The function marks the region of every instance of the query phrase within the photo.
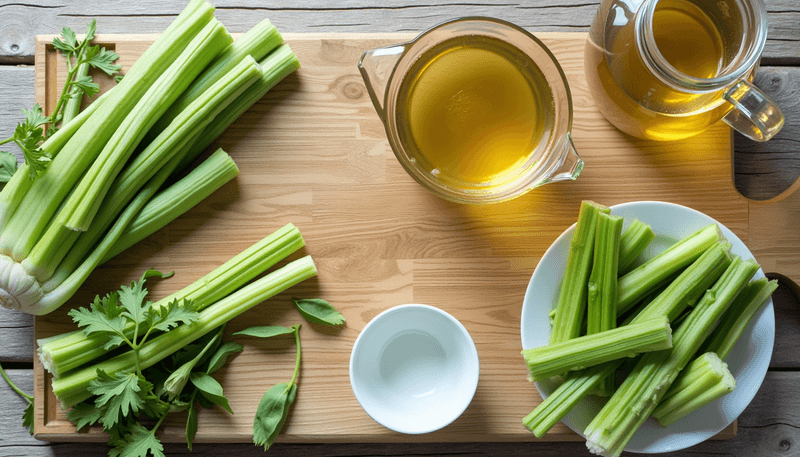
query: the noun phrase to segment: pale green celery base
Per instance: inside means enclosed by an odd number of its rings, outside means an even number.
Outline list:
[[[183,49],[191,40],[213,17],[213,7],[201,1],[193,1],[128,71],[125,78],[111,91],[106,99],[66,143],[50,164],[47,171],[36,179],[9,220],[0,238],[0,251],[6,252],[10,251],[17,261],[24,259],[44,232],[49,222],[64,199],[91,164],[127,114],[146,91],[157,76],[164,72],[177,56],[176,49]]]
[[[532,380],[542,380],[571,371],[580,370],[584,368],[627,357],[633,357],[641,352],[659,351],[672,348],[672,334],[667,317],[662,317],[636,323],[622,327],[522,351],[522,355],[526,362]]]
[[[665,279],[677,271],[689,265],[711,246],[722,238],[720,231],[716,224],[712,224],[681,240],[660,254],[620,278],[619,283],[618,314],[623,313],[660,284]]]
[[[215,303],[202,311],[197,321],[187,325],[182,325],[145,343],[139,353],[140,367],[144,369],[153,365],[176,351],[237,316],[279,293],[317,274],[316,268],[310,255],[294,261]],[[135,368],[132,350],[124,354],[88,367],[66,374],[52,383],[54,392],[61,402],[64,408],[70,407],[91,397],[88,387],[91,381],[96,378],[98,369],[111,373],[122,371],[131,371]]]
[[[107,255],[106,260],[112,258],[158,230],[202,201],[239,174],[239,170],[229,155],[219,149],[184,178],[153,197],[142,210],[137,217],[126,229]]]
[[[668,426],[688,414],[713,401],[733,391],[736,383],[726,364],[722,362],[717,354],[713,352],[707,352],[688,364],[672,384],[651,415],[663,426]]]
[[[619,272],[623,274],[628,272],[629,268],[637,257],[643,252],[655,237],[655,234],[649,225],[642,222],[637,219],[623,232],[620,243],[619,266]]]
[[[558,343],[579,336],[585,312],[585,302],[595,239],[597,215],[600,212],[610,213],[610,208],[589,201],[583,201],[570,245],[567,264],[562,281],[557,302],[555,318],[550,337],[550,343]]]
[[[600,450],[606,455],[619,456],[637,429],[650,415],[677,375],[686,365],[716,324],[718,320],[759,267],[752,261],[745,262],[736,256],[730,266],[713,287],[709,289],[685,321],[675,332],[672,351],[651,352],[644,354],[620,387],[592,421],[586,429],[587,447],[591,450]]]
[[[188,286],[156,302],[153,306],[163,306],[174,300],[191,300],[202,309],[229,294],[304,246],[304,241],[298,229],[293,224],[288,224],[254,244],[222,265]],[[103,339],[93,335],[88,337],[81,331],[74,331],[39,343],[42,356],[52,361],[53,374],[57,376],[63,373],[76,368],[109,352],[103,348],[105,343]],[[135,326],[130,325],[125,328],[126,334],[132,337]]]

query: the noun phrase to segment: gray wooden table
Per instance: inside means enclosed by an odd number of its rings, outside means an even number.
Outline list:
[[[233,32],[244,32],[266,16],[283,32],[416,32],[452,17],[471,15],[493,16],[519,24],[531,31],[586,31],[598,7],[598,0],[549,0],[465,2],[461,0],[386,0],[380,3],[363,0],[311,0],[291,2],[268,0],[216,0],[217,17]],[[90,18],[97,18],[100,33],[146,33],[162,31],[185,5],[185,1],[145,0],[141,1],[29,0],[23,2],[0,0],[0,139],[8,136],[21,118],[20,109],[30,107],[34,101],[34,36],[59,32],[64,25],[81,32]],[[769,37],[756,83],[776,100],[785,113],[786,125],[781,133],[768,143],[760,144],[735,136],[735,183],[742,194],[752,199],[767,199],[782,192],[800,177],[800,3],[796,0],[766,0],[769,13]],[[798,286],[782,284],[774,296],[777,327],[775,347],[769,371],[757,396],[740,417],[737,438],[727,441],[709,441],[673,455],[800,456],[800,323],[800,303],[794,292]],[[587,454],[583,443],[545,443],[532,441],[527,443],[369,444],[277,444],[268,452],[273,455],[531,455],[560,457]],[[0,381],[0,456],[77,455],[105,455],[107,448],[104,444],[46,443],[33,439],[19,423],[24,402]],[[0,308],[0,361],[22,389],[32,391],[33,328],[32,317]],[[261,449],[247,444],[197,444],[194,455],[262,455]],[[172,444],[165,447],[169,454],[189,453],[185,446]]]

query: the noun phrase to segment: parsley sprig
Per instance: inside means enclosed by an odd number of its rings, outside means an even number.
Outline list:
[[[98,45],[91,45],[91,41],[95,38],[96,21],[92,20],[87,26],[85,38],[81,41],[70,27],[64,27],[60,37],[53,39],[53,46],[65,56],[67,65],[67,75],[63,88],[52,113],[48,116],[44,114],[41,106],[37,103],[29,110],[22,110],[26,120],[17,125],[11,137],[0,140],[0,145],[14,142],[22,152],[25,162],[29,167],[29,177],[32,181],[43,172],[52,160],[51,153],[42,148],[42,142],[56,131],[56,125],[63,119],[66,100],[81,97],[85,94],[90,97],[97,94],[100,88],[90,75],[79,74],[78,68],[82,65],[88,65],[112,76],[119,72],[121,66],[114,63],[119,57],[116,53]],[[8,170],[10,166],[4,165],[4,172],[0,174],[0,182],[9,182]],[[7,152],[2,151],[4,157],[3,162],[7,161]],[[10,172],[16,171],[16,164]],[[49,124],[47,131],[44,127]]]
[[[34,397],[24,392],[13,383],[8,376],[0,364],[0,374],[12,389],[28,403],[23,414],[23,426],[29,427],[30,434],[33,435],[34,431],[33,430]]]

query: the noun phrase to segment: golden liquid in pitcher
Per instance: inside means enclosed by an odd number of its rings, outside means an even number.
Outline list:
[[[475,36],[452,38],[427,51],[413,64],[402,83],[396,112],[400,138],[408,154],[424,170],[444,185],[488,189],[501,185],[519,175],[521,170],[536,160],[537,147],[552,130],[554,104],[550,90],[543,74],[529,57],[514,47],[497,39]]]
[[[695,135],[721,119],[732,106],[722,100],[722,92],[695,94],[680,92],[666,85],[648,70],[640,57],[635,41],[633,26],[621,28],[620,33],[605,42],[606,51],[590,40],[587,45],[585,64],[588,82],[602,113],[616,126],[625,132],[638,137],[657,140],[675,140]],[[668,63],[680,72],[698,78],[711,78],[716,76],[726,63],[722,35],[712,19],[697,4],[684,0],[659,0],[653,15],[653,34],[659,51]]]

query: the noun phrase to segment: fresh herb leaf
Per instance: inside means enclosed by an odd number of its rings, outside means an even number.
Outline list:
[[[144,378],[136,374],[120,372],[110,375],[102,370],[97,369],[98,378],[91,381],[89,391],[99,397],[94,401],[96,406],[103,409],[104,413],[100,420],[106,430],[110,429],[120,421],[120,416],[126,417],[130,412],[137,413],[145,406],[145,394],[153,387]]]
[[[144,301],[148,292],[144,287],[146,280],[150,277],[155,276],[161,278],[170,277],[171,273],[165,275],[159,271],[153,269],[149,269],[144,272],[139,282],[133,281],[130,286],[122,285],[119,294],[119,300],[126,311],[121,314],[136,323],[144,322],[144,313],[151,303]]]
[[[88,48],[87,47],[85,60],[93,67],[102,71],[111,77],[121,70],[121,65],[112,63],[119,59],[118,54],[113,51],[111,51],[96,45]]]
[[[70,27],[63,27],[61,36],[54,39],[52,43],[54,48],[62,52],[65,56],[69,57],[71,53],[76,52],[78,44],[77,38],[75,33]]]
[[[84,41],[88,42],[92,41],[95,37],[96,29],[96,21],[97,20],[93,19],[87,25],[85,32],[85,36]]]
[[[290,407],[295,400],[297,389],[297,385],[293,383],[279,383],[266,391],[259,403],[253,425],[253,440],[256,445],[263,446],[265,451],[268,450],[283,427],[287,419]]]
[[[194,397],[193,395],[189,408],[185,432],[186,436],[187,446],[191,453],[192,450],[192,443],[197,431],[197,410],[195,406]]]
[[[15,385],[8,376],[2,366],[0,364],[0,374],[9,386],[14,391],[25,400],[28,404],[23,414],[23,426],[28,426],[32,436],[33,434],[33,407],[34,397],[24,392]]]
[[[148,452],[154,457],[164,457],[163,446],[159,439],[155,435],[156,426],[153,430],[149,430],[139,423],[135,423],[131,428],[131,432],[124,436],[124,440],[120,441],[115,448],[120,457],[148,457]]]
[[[25,161],[29,166],[29,175],[33,180],[46,169],[51,159],[51,155],[44,150],[38,145],[43,141],[44,132],[42,127],[34,125],[36,121],[33,117],[34,123],[25,122],[17,125],[14,133],[13,140],[19,147],[23,153]]]
[[[30,129],[34,129],[47,123],[50,122],[50,119],[44,115],[41,106],[37,103],[35,103],[31,110],[21,109],[22,113],[24,114],[26,119],[24,124]]]
[[[81,91],[87,96],[91,98],[99,92],[100,87],[97,83],[93,82],[92,77],[87,75],[77,78],[71,82],[73,86]],[[82,94],[81,92],[73,91],[70,98],[74,98]]]
[[[34,405],[32,401],[28,401],[28,403],[23,413],[23,426],[28,427],[31,435],[35,434],[34,433],[34,427],[33,423],[34,417]]]
[[[190,377],[191,381],[199,390],[201,395],[211,402],[220,406],[230,413],[234,414],[230,407],[227,399],[223,394],[223,388],[214,378],[204,373],[192,373]]]
[[[17,169],[17,158],[12,154],[8,152],[0,151],[0,183],[7,183],[13,176]]]
[[[67,413],[67,419],[75,425],[78,431],[86,426],[91,426],[99,421],[103,414],[103,410],[96,407],[92,401],[87,401],[74,406]]]
[[[152,329],[165,332],[181,323],[188,324],[195,321],[199,318],[198,305],[190,300],[184,300],[182,306],[176,299],[162,307],[148,307],[144,313],[144,322]]]
[[[107,295],[103,298],[96,296],[94,301],[90,306],[90,310],[83,307],[71,310],[68,314],[79,327],[83,328],[83,332],[88,336],[94,333],[102,333],[108,340],[104,349],[110,349],[119,345],[126,341],[124,330],[127,321],[125,317],[121,316],[123,309],[119,304],[118,294],[115,292]]]
[[[231,354],[243,352],[244,347],[240,344],[235,342],[226,342],[220,346],[216,353],[211,357],[207,374],[212,374],[224,365]]]
[[[345,317],[328,302],[322,299],[292,299],[302,316],[309,322],[314,323],[332,326],[340,325],[345,322]]]
[[[290,334],[294,333],[294,329],[281,326],[253,326],[255,327],[250,327],[232,334],[232,336],[240,336],[238,335],[251,336],[261,338],[267,338],[280,335]]]
[[[119,74],[114,76],[114,79],[116,83],[120,83],[124,77],[126,75]]]

